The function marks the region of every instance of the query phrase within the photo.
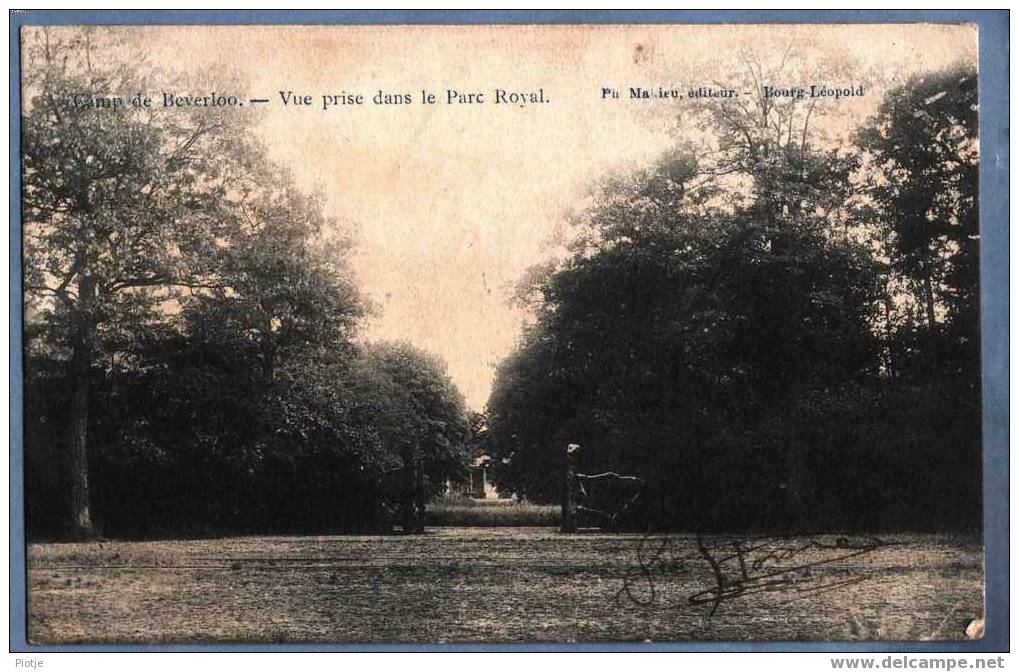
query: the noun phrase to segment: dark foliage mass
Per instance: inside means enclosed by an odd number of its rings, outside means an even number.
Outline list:
[[[23,176],[25,283],[25,476],[27,523],[32,536],[130,536],[384,530],[411,526],[410,507],[462,475],[469,454],[486,453],[500,489],[540,503],[560,501],[567,443],[580,444],[576,468],[586,474],[613,472],[640,478],[588,480],[581,491],[591,524],[712,531],[854,529],[973,529],[980,523],[980,430],[976,102],[975,73],[959,69],[907,82],[892,92],[849,149],[824,150],[808,131],[814,108],[766,101],[711,102],[695,118],[715,143],[707,153],[678,148],[647,169],[604,182],[575,222],[572,255],[532,273],[518,297],[534,314],[515,352],[501,364],[485,418],[471,416],[439,360],[406,344],[357,344],[356,325],[367,309],[345,265],[349,243],[323,214],[322,199],[302,193],[254,141],[243,112],[79,109],[70,104],[69,91],[146,90],[143,67],[103,66],[89,54],[132,64],[103,33],[87,31],[60,41],[43,31],[26,44]]]
[[[428,485],[434,492],[460,474],[468,428],[459,396],[435,360],[407,345],[386,345],[283,363],[269,384],[255,356],[186,334],[152,344],[133,367],[95,372],[90,430],[92,493],[97,528],[110,537],[244,532],[381,531],[399,523],[404,462],[410,449],[424,454]],[[65,450],[66,376],[60,368],[35,360],[26,387],[26,417],[32,421],[26,436],[28,515],[34,534],[65,534],[66,487],[60,452]]]
[[[437,359],[407,344],[354,345],[355,327],[366,308],[345,266],[348,243],[337,236],[338,226],[324,217],[321,199],[305,195],[251,141],[241,114],[161,114],[145,110],[74,109],[69,91],[144,90],[144,73],[125,66],[100,66],[98,54],[124,48],[100,32],[88,31],[61,41],[45,32],[28,45],[30,105],[24,116],[26,513],[30,535],[89,537],[228,533],[386,530],[399,523],[410,505],[462,474],[473,430],[463,400]]]
[[[590,475],[611,472],[641,477],[639,483],[607,478],[586,482],[579,499],[591,524],[709,531],[855,529],[969,529],[979,527],[981,455],[977,267],[976,77],[971,71],[952,70],[895,88],[849,152],[827,153],[813,148],[806,133],[794,135],[795,107],[719,105],[705,120],[721,140],[709,157],[678,150],[645,171],[604,184],[577,223],[572,257],[536,271],[520,292],[536,316],[513,355],[501,365],[488,412],[487,441],[499,485],[538,501],[559,501],[567,443],[580,444],[576,469]]]

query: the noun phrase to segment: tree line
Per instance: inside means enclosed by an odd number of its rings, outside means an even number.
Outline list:
[[[876,112],[843,143],[825,142],[821,108],[812,100],[741,96],[689,109],[680,123],[703,130],[707,142],[680,144],[645,169],[608,178],[594,190],[589,205],[572,219],[569,255],[534,269],[521,285],[518,298],[533,316],[513,353],[498,369],[483,438],[498,486],[538,501],[559,502],[567,444],[578,444],[577,470],[589,474],[612,472],[639,476],[641,486],[606,478],[585,486],[588,524],[695,531],[905,529],[978,530],[981,518],[981,437],[977,100],[976,71],[967,65],[921,75],[889,88]],[[747,91],[789,75],[789,59],[774,67],[745,56],[738,65]]]
[[[304,194],[253,138],[251,117],[235,110],[82,109],[74,104],[74,93],[144,91],[155,76],[164,83],[175,74],[153,69],[118,36],[101,30],[26,33],[22,157],[24,293],[24,433],[26,518],[29,535],[76,537],[271,532],[419,529],[422,500],[462,474],[474,424],[442,361],[406,343],[363,344],[357,326],[370,307],[352,280],[346,261],[351,243],[324,213],[323,196]]]
[[[22,193],[24,288],[24,432],[26,520],[30,536],[112,536],[421,529],[421,501],[462,475],[468,454],[485,453],[500,491],[543,503],[560,501],[566,444],[579,444],[574,459],[580,472],[638,475],[640,485],[604,479],[583,488],[591,508],[611,513],[632,502],[612,523],[621,527],[712,531],[852,529],[978,529],[980,520],[981,444],[977,100],[976,73],[968,65],[915,77],[889,89],[874,115],[843,144],[825,142],[823,109],[812,100],[741,97],[690,103],[675,124],[700,131],[701,144],[679,143],[650,166],[603,180],[571,222],[570,254],[532,270],[516,296],[531,316],[513,353],[501,363],[485,415],[470,414],[439,359],[404,343],[364,344],[357,327],[370,308],[345,265],[352,241],[326,216],[323,196],[304,193],[253,137],[250,109],[78,109],[74,93],[144,91],[173,84],[174,74],[152,69],[110,31],[26,33],[23,52]],[[733,78],[740,91],[761,91],[760,81],[786,81],[785,57],[777,71],[746,58]]]

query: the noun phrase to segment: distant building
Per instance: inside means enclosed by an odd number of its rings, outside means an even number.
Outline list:
[[[447,495],[454,497],[470,497],[476,499],[491,499],[498,498],[499,494],[493,483],[489,480],[487,472],[487,457],[483,456],[473,460],[467,471],[467,478],[462,481],[447,481]]]
[[[497,498],[499,496],[495,486],[487,479],[487,467],[484,464],[470,467],[468,476],[469,480],[469,492],[471,497],[481,499]]]

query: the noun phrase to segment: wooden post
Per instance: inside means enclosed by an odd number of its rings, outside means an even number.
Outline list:
[[[572,533],[576,531],[575,507],[574,499],[575,479],[575,453],[580,447],[576,444],[568,444],[565,453],[565,466],[564,470],[561,519],[561,531],[565,533]]]

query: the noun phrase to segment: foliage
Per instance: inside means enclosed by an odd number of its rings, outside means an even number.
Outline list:
[[[109,535],[195,534],[230,531],[270,532],[378,530],[390,527],[402,485],[392,474],[408,469],[408,455],[423,455],[432,489],[461,473],[470,432],[464,402],[436,358],[403,345],[356,346],[354,339],[365,305],[345,264],[350,244],[337,223],[325,216],[322,197],[304,194],[249,136],[242,113],[80,108],[72,104],[74,92],[144,90],[145,72],[99,55],[126,48],[106,32],[33,33],[27,48],[33,74],[24,122],[26,317],[26,470],[29,533],[88,536],[98,529]]]
[[[909,280],[909,286],[921,307],[929,328],[945,317],[957,321],[972,320],[977,307],[979,222],[977,200],[978,165],[977,112],[977,74],[972,68],[960,66],[934,75],[916,78],[889,93],[872,123],[859,132],[859,143],[869,152],[873,173],[870,191],[895,271]]]
[[[693,111],[707,147],[679,146],[639,172],[608,177],[573,221],[569,258],[532,270],[517,297],[533,317],[511,356],[501,363],[486,415],[470,414],[440,360],[405,343],[359,344],[357,328],[367,308],[345,263],[351,244],[317,195],[304,194],[251,137],[250,119],[240,110],[102,109],[75,104],[74,93],[145,90],[154,73],[108,30],[27,32],[23,156],[25,315],[26,502],[30,534],[127,535],[388,530],[409,496],[436,495],[474,459],[485,459],[500,488],[541,504],[560,500],[566,444],[579,443],[578,468],[588,474],[610,471],[641,477],[639,487],[588,483],[584,493],[592,507],[612,512],[623,501],[635,502],[617,522],[627,526],[708,530],[913,527],[972,528],[979,523],[980,447],[976,75],[958,67],[894,87],[851,147],[823,145],[810,123],[825,111],[812,102],[755,95],[711,102]],[[751,92],[784,68],[741,55],[736,75]]]
[[[785,418],[793,414],[812,426],[825,414],[814,399],[817,392],[850,387],[872,373],[875,345],[869,322],[875,292],[874,268],[866,252],[809,226],[784,226],[749,213],[685,216],[680,209],[663,207],[648,217],[649,206],[674,198],[654,192],[654,183],[682,186],[661,177],[696,173],[688,157],[674,158],[594,207],[587,215],[586,226],[599,234],[597,252],[581,251],[526,292],[537,297],[537,319],[516,354],[502,366],[489,410],[496,455],[510,461],[495,471],[501,486],[546,501],[558,498],[563,445],[579,442],[581,470],[590,473],[610,470],[639,475],[673,500],[666,508],[687,526],[720,518],[727,497],[756,498],[756,523],[779,517],[775,510],[785,505],[778,489],[803,487],[782,467],[813,443],[789,434]],[[627,207],[634,213],[625,228]],[[750,515],[745,509],[729,520]]]
[[[501,365],[488,409],[489,440],[498,487],[538,501],[559,501],[567,443],[581,444],[576,464],[581,473],[617,472],[642,478],[641,497],[626,511],[624,524],[691,530],[921,528],[974,528],[979,522],[979,408],[976,358],[951,354],[960,343],[976,343],[975,282],[975,137],[968,75],[951,72],[893,90],[856,151],[814,149],[802,107],[770,105],[765,99],[719,103],[703,118],[718,140],[715,152],[702,155],[680,148],[641,172],[608,180],[596,191],[590,207],[574,219],[574,254],[565,261],[533,271],[520,293],[535,317],[512,356]],[[941,258],[946,330],[935,338],[914,313],[889,320],[889,307],[899,302],[894,277],[912,273],[916,244],[905,244],[910,207],[944,235],[927,237],[923,254]],[[631,499],[632,489],[586,487],[589,507],[612,513]],[[938,103],[938,125],[915,120],[916,101]],[[884,167],[884,182],[871,187],[859,175],[876,162]],[[876,244],[859,232],[888,231]],[[802,122],[802,134],[784,132]]]

